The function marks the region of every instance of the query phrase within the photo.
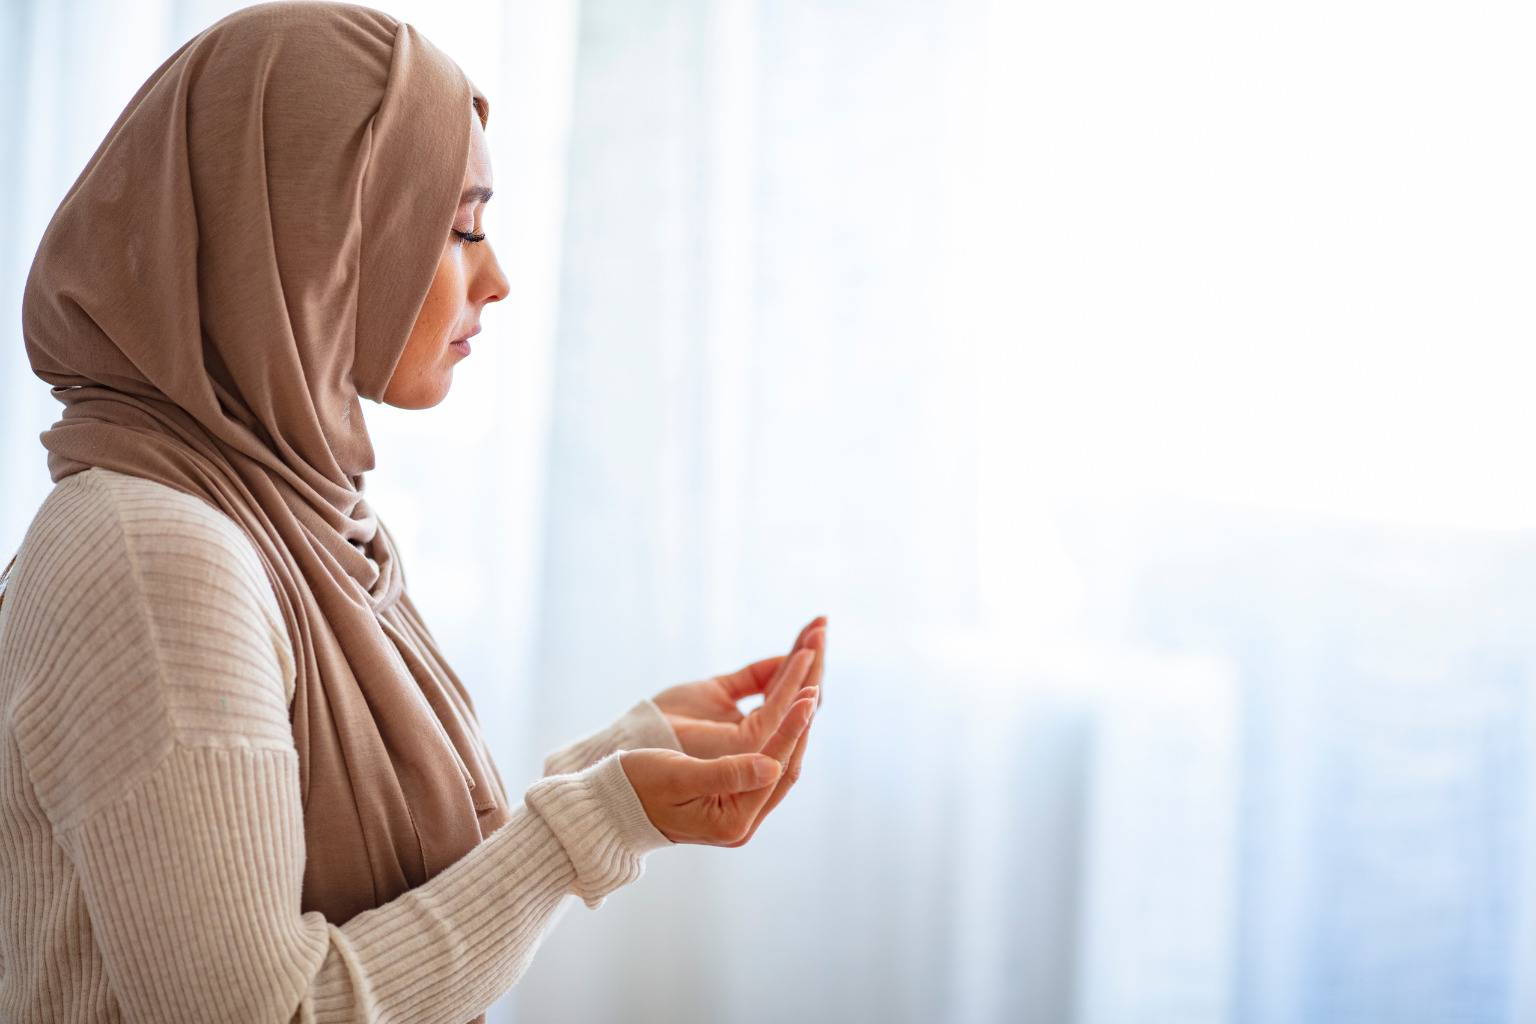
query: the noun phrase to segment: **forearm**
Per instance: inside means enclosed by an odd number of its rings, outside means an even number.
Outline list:
[[[606,894],[640,877],[644,853],[667,842],[650,824],[615,758],[581,774],[547,778],[530,788],[526,805],[515,812],[512,820],[474,852],[427,884],[334,930],[333,944],[314,986],[315,1022],[392,1021],[462,1023],[465,1009],[477,1014],[510,988],[524,973],[562,896],[574,892],[596,906]]]
[[[576,741],[550,755],[544,765],[545,775],[564,774],[579,771],[617,751],[647,748],[661,748],[681,751],[682,747],[666,718],[653,702],[647,699],[638,703],[623,716],[607,728]]]
[[[540,780],[508,824],[453,866],[419,887],[336,928],[316,913],[298,914],[303,857],[295,759],[279,752],[179,749],[129,797],[83,823],[68,837],[112,983],[127,1020],[164,1022],[209,1020],[463,1023],[482,1011],[521,977],[561,896],[574,891],[592,902],[638,876],[645,851],[667,842],[649,825],[615,758],[583,773]]]

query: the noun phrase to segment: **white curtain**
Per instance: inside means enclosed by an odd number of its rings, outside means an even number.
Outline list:
[[[812,614],[832,616],[831,670],[803,783],[744,850],[668,849],[597,913],[572,908],[494,1018],[502,1021],[1323,1022],[1536,1021],[1532,677],[1536,616],[1534,336],[1535,18],[1517,5],[1304,0],[1283,5],[972,0],[426,0],[384,4],[449,50],[491,97],[497,192],[487,222],[513,283],[444,406],[428,413],[368,410],[381,460],[369,492],[404,547],[413,594],[471,686],[508,784],[531,778],[542,751],[617,715],[639,695],[780,650]],[[54,411],[19,350],[19,290],[45,220],[132,89],[167,53],[227,7],[66,1],[8,6],[0,41],[3,355],[0,544],[12,548],[48,487],[35,437]]]

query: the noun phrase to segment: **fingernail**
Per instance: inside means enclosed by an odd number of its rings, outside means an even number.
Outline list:
[[[754,778],[759,787],[766,785],[776,780],[781,770],[781,766],[778,761],[765,755],[754,760]]]

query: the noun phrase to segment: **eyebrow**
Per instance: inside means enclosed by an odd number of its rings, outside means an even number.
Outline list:
[[[493,194],[493,190],[483,186],[474,186],[464,192],[461,197],[460,206],[475,202],[488,202]]]

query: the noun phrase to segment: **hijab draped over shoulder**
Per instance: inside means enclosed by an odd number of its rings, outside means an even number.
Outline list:
[[[364,474],[375,462],[359,399],[380,400],[428,290],[459,200],[475,111],[484,120],[487,104],[456,65],[408,25],[366,7],[284,1],[248,8],[208,28],[165,62],[134,96],[59,207],[33,262],[23,301],[24,334],[31,365],[64,406],[62,419],[42,435],[54,481],[95,466],[153,480],[207,501],[237,523],[258,551],[285,617],[297,667],[291,717],[300,768],[306,847],[303,906],[339,924],[432,878],[509,819],[508,805],[462,687],[405,594],[396,549],[364,498]]]

